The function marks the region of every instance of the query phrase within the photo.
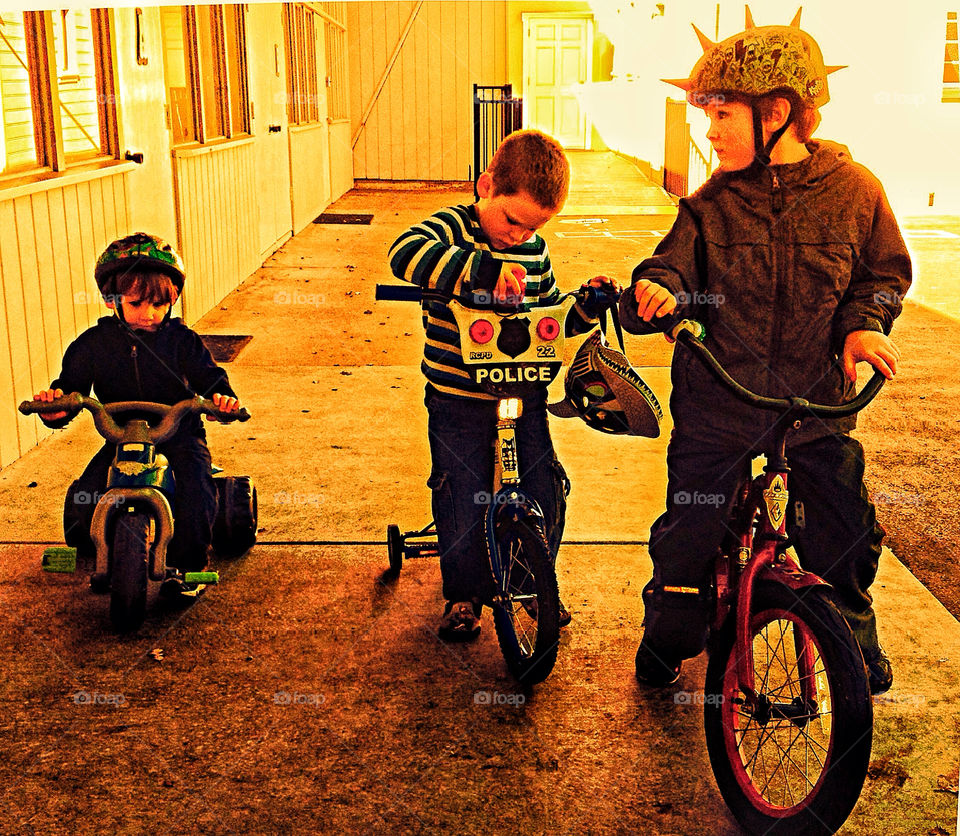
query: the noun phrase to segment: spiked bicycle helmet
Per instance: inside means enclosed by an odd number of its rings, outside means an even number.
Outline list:
[[[106,297],[115,293],[113,280],[119,275],[131,271],[143,272],[156,271],[167,275],[172,281],[177,291],[178,295],[182,293],[185,280],[184,264],[179,254],[171,245],[159,237],[142,232],[138,232],[112,242],[103,252],[97,262],[95,269],[95,279],[102,294]]]
[[[610,347],[598,329],[585,340],[578,350],[565,378],[565,399],[547,407],[550,412],[559,417],[579,417],[591,427],[604,433],[658,437],[663,413],[657,398],[632,367],[624,354]]]
[[[768,163],[770,151],[793,119],[795,105],[818,108],[829,101],[827,75],[844,66],[825,66],[817,41],[799,27],[800,10],[788,26],[756,26],[748,6],[744,31],[715,44],[693,25],[704,52],[686,79],[662,79],[685,90],[687,100],[695,106],[703,108],[712,102],[723,101],[726,97],[745,98],[753,102],[759,97],[771,93],[783,93],[794,105],[786,123],[772,135],[765,147],[761,141],[755,142],[762,162]],[[759,117],[754,103],[755,136],[760,137]]]

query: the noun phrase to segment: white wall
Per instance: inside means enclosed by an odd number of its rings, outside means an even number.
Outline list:
[[[871,168],[882,181],[896,209],[901,212],[927,211],[928,193],[935,192],[934,213],[960,211],[960,104],[940,103],[946,16],[946,5],[930,0],[883,6],[827,0],[809,0],[803,4],[801,26],[818,40],[828,65],[846,64],[850,67],[829,76],[831,100],[822,110],[822,123],[816,135],[847,144],[855,158]],[[655,3],[596,0],[591,3],[600,28],[614,44],[614,82],[596,85],[583,96],[595,108],[594,123],[609,146],[662,166],[664,100],[682,97],[682,91],[656,79],[686,77],[702,51],[690,22],[714,39],[717,3],[700,0],[666,1],[664,15],[656,15]],[[759,0],[750,4],[756,25],[789,24],[800,2]],[[744,5],[725,3],[720,8],[719,35],[721,40],[744,29]],[[696,109],[689,108],[692,137],[709,154],[705,121]]]

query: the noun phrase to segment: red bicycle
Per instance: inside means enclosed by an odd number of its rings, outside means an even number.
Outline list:
[[[752,834],[833,834],[848,817],[860,795],[867,772],[872,744],[873,712],[867,673],[858,643],[830,596],[830,587],[822,578],[801,568],[790,552],[786,523],[789,495],[785,438],[789,428],[808,416],[841,417],[861,411],[879,391],[885,379],[878,371],[854,400],[838,405],[813,404],[800,397],[774,398],[757,395],[732,379],[702,342],[703,327],[687,319],[675,326],[673,336],[696,355],[725,387],[747,404],[782,414],[766,450],[763,473],[754,478],[747,460],[715,569],[712,618],[704,699],[704,727],[711,764],[723,798],[741,825]]]

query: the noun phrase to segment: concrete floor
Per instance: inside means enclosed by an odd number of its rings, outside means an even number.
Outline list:
[[[269,560],[285,540],[315,541],[352,554],[342,570],[372,572],[384,564],[383,534],[388,522],[414,529],[428,520],[426,421],[418,369],[423,336],[416,305],[373,302],[374,284],[390,280],[385,253],[396,235],[443,204],[471,201],[472,194],[432,188],[378,189],[360,186],[327,211],[374,213],[370,226],[310,225],[197,325],[200,333],[251,334],[254,338],[227,369],[255,419],[243,426],[212,427],[210,434],[216,461],[229,471],[252,474],[260,493],[260,543],[253,552]],[[649,526],[662,508],[665,485],[664,454],[670,421],[658,440],[602,437],[575,420],[552,420],[556,448],[573,482],[559,581],[575,614],[573,641],[564,649],[557,673],[538,690],[556,689],[556,722],[563,727],[563,706],[596,677],[579,631],[598,630],[618,648],[615,684],[600,697],[615,712],[629,689],[631,704],[663,697],[632,696],[632,649],[642,615],[638,592],[651,571],[644,544]],[[960,626],[890,553],[885,553],[875,591],[882,640],[896,663],[896,689],[877,702],[873,768],[861,801],[843,832],[869,835],[955,833],[960,669]],[[628,163],[612,155],[572,154],[575,191],[566,209],[545,230],[562,289],[571,289],[594,274],[606,274],[628,283],[631,268],[652,249],[672,220],[672,202]],[[59,539],[59,503],[64,489],[99,444],[90,427],[81,419],[0,473],[0,585],[39,571],[39,548],[12,544]],[[582,797],[577,832],[733,833],[714,792],[703,811],[673,809],[670,830],[643,830],[642,819],[618,818],[616,808],[591,811],[590,797]],[[629,338],[628,354],[665,406],[669,400],[669,348],[660,338]],[[641,794],[644,772],[684,771],[684,761],[661,761],[657,750],[608,753],[632,771]],[[409,576],[435,600],[440,578],[435,566],[418,564]],[[529,820],[517,832],[569,832],[563,822],[537,826]],[[701,660],[691,665],[680,684],[695,690],[702,675]],[[702,742],[695,742],[693,760],[703,769]],[[434,611],[420,608],[415,615],[429,625]],[[695,735],[698,719],[687,717],[682,726]],[[562,791],[576,798],[579,788],[564,783]],[[565,745],[576,746],[576,729],[570,729]],[[432,722],[443,723],[442,712],[434,712]]]

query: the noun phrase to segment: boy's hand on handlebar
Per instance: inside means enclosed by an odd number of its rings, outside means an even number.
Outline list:
[[[856,383],[857,378],[856,363],[867,362],[888,379],[892,379],[896,373],[900,356],[900,351],[892,340],[881,332],[868,330],[852,331],[846,336],[842,356],[843,369],[846,376],[851,382]]]
[[[224,412],[230,413],[238,411],[240,407],[239,400],[234,397],[224,396],[215,392],[211,398],[218,409]],[[213,416],[208,414],[204,417],[209,421],[216,421],[220,420]]]
[[[673,313],[677,306],[677,301],[674,295],[664,286],[648,280],[639,280],[633,289],[638,306],[638,318],[648,323],[653,319],[662,317]]]
[[[34,401],[50,402],[63,396],[63,390],[59,389],[52,389],[42,390],[33,396]],[[58,411],[60,412],[44,413],[42,417],[49,421],[56,421],[66,417],[69,414],[65,411]]]
[[[595,276],[585,283],[592,287],[605,290],[615,295],[619,295],[621,291],[621,287],[616,281],[605,276]]]
[[[520,264],[509,262],[504,262],[501,267],[500,274],[493,294],[495,303],[510,306],[519,307],[523,301],[525,293],[525,283],[526,271]]]

